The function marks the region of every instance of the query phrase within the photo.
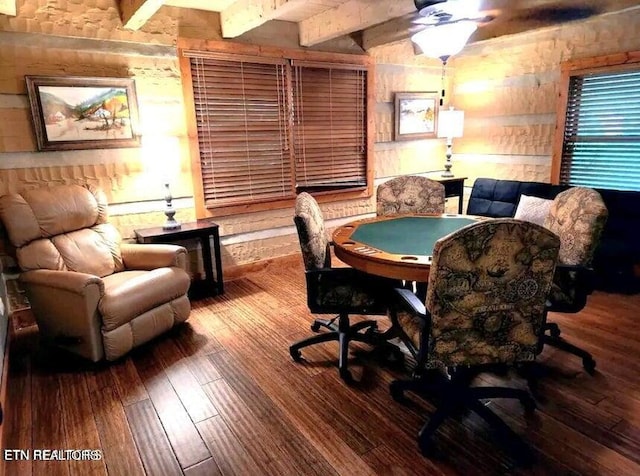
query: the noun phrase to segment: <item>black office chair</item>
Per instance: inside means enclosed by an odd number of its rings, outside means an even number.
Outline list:
[[[400,337],[415,357],[416,365],[412,380],[392,382],[390,389],[394,399],[403,403],[405,391],[412,391],[429,399],[436,397],[436,411],[418,433],[419,448],[426,454],[430,452],[433,435],[446,418],[465,408],[475,412],[496,430],[503,443],[528,462],[532,455],[522,440],[481,401],[493,398],[516,398],[530,411],[535,410],[535,403],[529,392],[515,388],[470,386],[478,373],[533,361],[540,349],[539,343],[544,329],[546,299],[551,286],[560,246],[558,237],[539,225],[512,219],[496,219],[471,225],[437,241],[434,248],[425,305],[407,289],[396,289],[397,303],[392,306],[391,318],[394,325],[400,329]]]
[[[342,379],[347,382],[352,382],[352,377],[347,366],[350,341],[358,341],[373,345],[383,345],[387,338],[383,333],[377,332],[377,323],[373,320],[366,320],[350,325],[349,314],[368,315],[387,315],[388,300],[394,281],[366,274],[352,268],[331,268],[330,242],[327,238],[322,213],[315,199],[306,192],[297,195],[294,220],[298,232],[305,268],[308,307],[312,313],[327,314],[338,314],[331,320],[316,319],[310,328],[315,332],[324,327],[330,331],[309,337],[291,345],[289,350],[293,359],[298,362],[301,358],[301,348],[324,342],[339,341],[339,372]]]
[[[586,304],[588,295],[594,290],[594,275],[591,266],[595,250],[599,243],[600,237],[608,216],[608,211],[599,193],[593,189],[578,187],[573,187],[559,194],[553,202],[544,226],[560,237],[561,246],[558,265],[549,297],[547,310],[552,312],[567,313],[576,313],[582,310]],[[560,329],[556,323],[547,323],[547,333],[543,338],[543,343],[571,353],[581,358],[586,371],[591,374],[595,372],[596,363],[591,354],[571,344],[560,337]]]

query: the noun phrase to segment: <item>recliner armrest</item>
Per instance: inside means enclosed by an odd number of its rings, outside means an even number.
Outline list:
[[[93,284],[98,287],[100,296],[104,291],[104,285],[102,279],[97,276],[79,272],[41,269],[27,271],[20,274],[19,280],[28,285],[37,285],[72,292],[81,295],[85,294],[86,289]]]
[[[166,244],[131,244],[123,243],[120,249],[125,268],[131,270],[151,270],[164,267],[179,267],[187,272],[187,250],[182,246]]]

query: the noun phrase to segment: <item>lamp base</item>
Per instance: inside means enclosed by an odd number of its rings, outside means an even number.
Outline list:
[[[449,178],[453,178],[454,176],[454,175],[451,171],[447,170],[445,170],[441,175],[441,177]]]
[[[162,228],[164,231],[177,230],[181,229],[181,224],[175,220],[173,219],[168,219],[166,223],[164,224]]]

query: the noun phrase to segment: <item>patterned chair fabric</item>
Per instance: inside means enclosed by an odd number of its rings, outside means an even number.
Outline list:
[[[465,365],[469,366],[496,363],[510,363],[533,360],[539,349],[539,340],[542,335],[545,317],[545,301],[550,288],[560,247],[559,238],[547,229],[534,224],[508,219],[498,219],[470,225],[436,242],[433,253],[433,260],[429,277],[426,305],[431,317],[430,322],[406,313],[399,313],[397,317],[400,327],[416,348],[427,347],[420,350],[422,363],[431,368]]]
[[[305,267],[306,271],[315,269],[328,268],[331,266],[331,258],[329,244],[325,228],[322,212],[316,200],[309,193],[303,192],[298,195],[296,200],[294,221],[297,229]]]
[[[582,266],[586,268],[591,266],[595,250],[599,244],[600,238],[608,217],[608,211],[599,193],[592,189],[580,187],[573,187],[557,195],[552,204],[549,214],[544,223],[545,227],[560,237],[561,246],[558,262],[564,265]],[[584,293],[577,292],[577,272],[563,270],[556,274],[549,298],[552,304],[573,307],[583,307],[585,298]]]
[[[306,271],[308,304],[312,312],[333,313],[343,312],[382,313],[386,310],[386,298],[392,281],[368,275],[351,268],[331,268],[331,256],[330,247],[325,228],[322,212],[314,198],[305,191],[297,195],[294,220],[296,225]]]
[[[305,192],[299,194],[296,200],[294,221],[297,229],[305,268],[308,307],[312,313],[327,314],[338,314],[334,319],[316,319],[310,328],[316,332],[325,327],[329,331],[313,335],[293,343],[288,348],[293,361],[300,361],[302,357],[301,349],[317,344],[332,341],[338,341],[338,367],[340,378],[351,383],[352,377],[348,369],[349,342],[353,341],[364,342],[374,345],[379,344],[378,339],[377,324],[375,320],[364,320],[351,325],[349,319],[349,314],[373,314],[382,315],[386,313],[390,293],[393,288],[394,281],[369,275],[348,267],[331,268],[330,242],[327,237],[322,213],[315,199]]]
[[[377,215],[382,216],[406,213],[439,214],[444,213],[445,207],[445,189],[443,184],[425,177],[417,176],[402,176],[390,180],[378,186],[376,195],[377,209]]]

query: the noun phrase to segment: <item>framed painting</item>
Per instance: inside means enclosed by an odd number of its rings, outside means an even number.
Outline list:
[[[395,94],[395,140],[412,140],[430,138],[435,138],[437,135],[437,114],[438,96],[437,92],[404,92]]]
[[[134,79],[77,77],[33,76],[25,76],[38,150],[42,151],[84,149],[139,147],[138,116]]]

